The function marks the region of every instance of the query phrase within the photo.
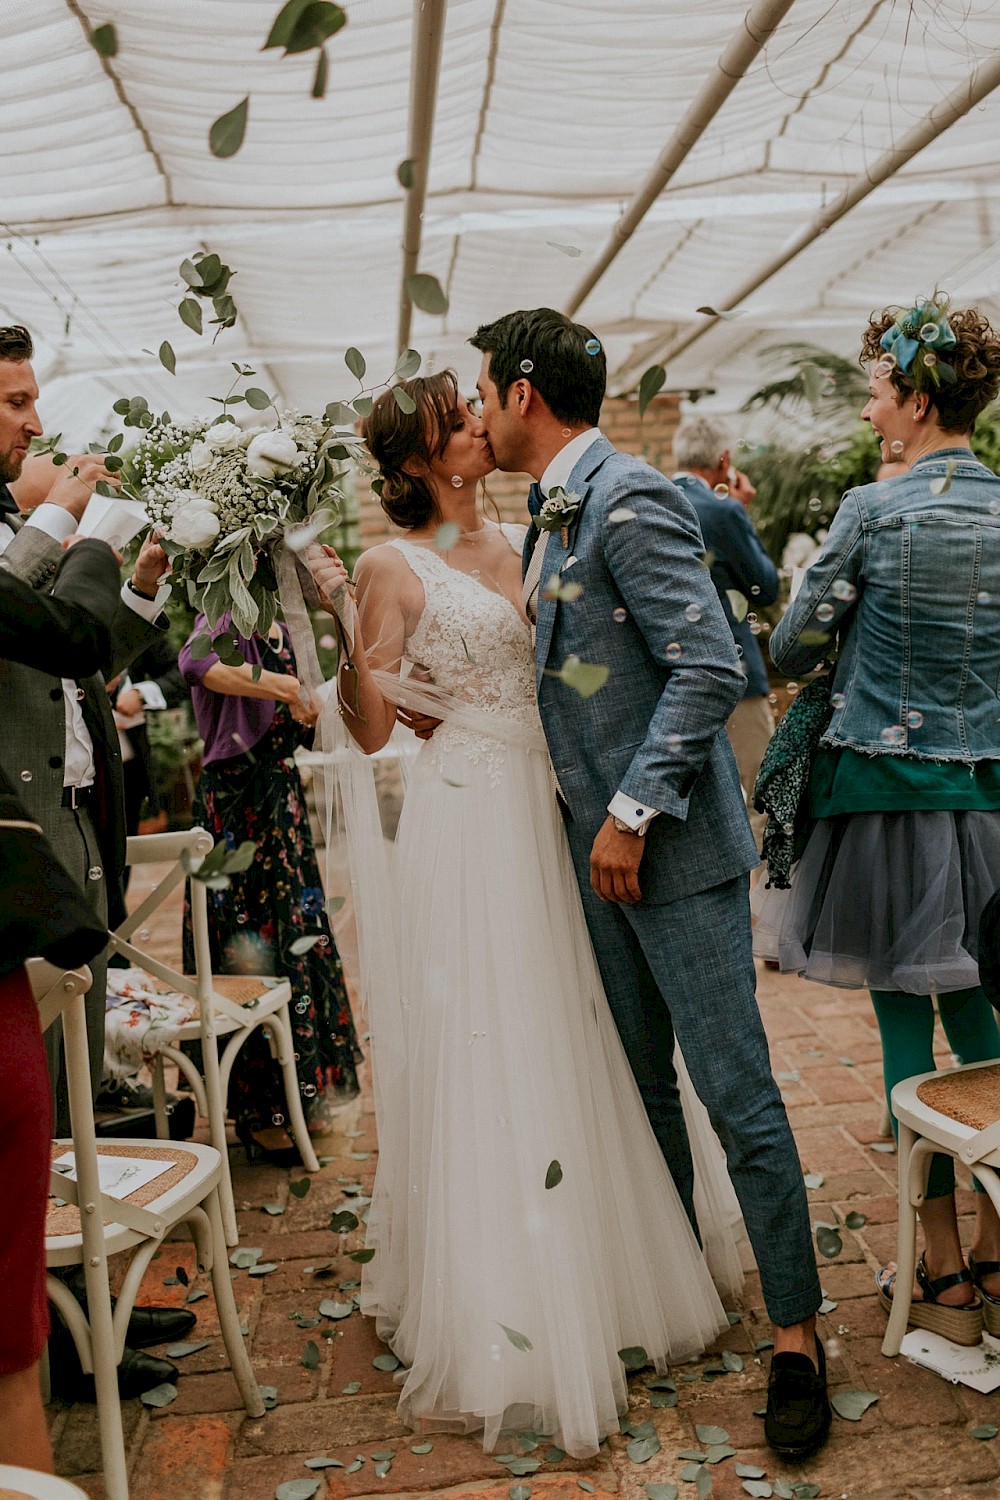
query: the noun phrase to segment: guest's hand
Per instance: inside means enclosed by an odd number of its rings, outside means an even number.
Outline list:
[[[350,588],[351,581],[346,567],[332,546],[311,547],[306,554],[306,561],[320,597],[322,607],[329,613],[335,613],[333,598],[345,584]]]
[[[115,712],[124,718],[131,718],[143,712],[143,699],[138,689],[133,686],[127,688],[119,694],[115,703]]]
[[[88,454],[70,458],[66,464],[60,468],[58,476],[45,498],[47,503],[58,505],[69,512],[79,523],[98,482],[103,482],[116,489],[121,488],[121,474],[113,474],[105,468],[103,455]]]
[[[156,596],[162,576],[170,571],[169,558],[160,544],[158,534],[151,531],[145,539],[138,555],[132,577],[133,586],[142,594],[152,599]]]
[[[304,698],[300,696],[293,701],[289,705],[292,718],[298,723],[309,729],[313,728],[319,719],[320,708],[313,697]]]
[[[641,899],[638,873],[644,849],[644,840],[638,834],[619,831],[610,816],[605,821],[595,839],[590,858],[591,885],[602,900],[633,905]]]
[[[730,470],[728,479],[730,496],[747,507],[752,503],[758,493],[746,474],[734,468]]]

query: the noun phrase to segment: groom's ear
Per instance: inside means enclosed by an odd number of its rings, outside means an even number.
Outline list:
[[[527,415],[533,403],[537,403],[540,398],[529,380],[520,378],[511,385],[508,395],[508,405],[513,407],[518,414],[523,417]]]

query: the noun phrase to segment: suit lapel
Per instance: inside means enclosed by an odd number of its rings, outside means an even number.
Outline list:
[[[543,598],[544,585],[554,573],[562,577],[568,560],[572,557],[575,540],[592,486],[589,482],[609,456],[616,451],[611,443],[603,436],[595,440],[574,466],[566,486],[566,490],[580,495],[580,505],[567,530],[567,546],[563,548],[561,535],[558,531],[550,533],[538,598],[535,645],[536,653],[536,681],[539,686],[548,661],[557,614],[561,606],[558,600]]]

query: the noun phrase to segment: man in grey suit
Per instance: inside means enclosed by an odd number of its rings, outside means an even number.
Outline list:
[[[679,491],[646,463],[616,451],[596,426],[607,380],[603,349],[589,330],[548,309],[512,313],[480,328],[470,342],[484,354],[479,384],[483,421],[500,469],[532,474],[531,525],[525,545],[525,604],[536,620],[537,686],[541,715],[563,801],[567,830],[591,936],[614,1017],[653,1127],[693,1223],[693,1172],[673,1061],[675,1038],[723,1145],[760,1272],[775,1337],[765,1430],[769,1444],[786,1457],[803,1457],[824,1442],[830,1425],[823,1350],[815,1336],[815,1314],[821,1301],[801,1168],[769,1058],[756,1001],[748,897],[748,871],[758,862],[725,724],[746,687],[730,630],[703,559],[704,547],[693,509]],[[585,678],[587,665],[609,668],[606,683],[595,693]],[[575,690],[583,663],[585,696]]]

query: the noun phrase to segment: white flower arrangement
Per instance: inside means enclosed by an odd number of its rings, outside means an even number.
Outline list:
[[[142,501],[171,561],[171,585],[185,588],[189,603],[205,614],[210,630],[228,612],[237,634],[246,637],[269,630],[279,604],[274,550],[284,540],[294,551],[335,522],[343,497],[342,482],[358,445],[352,434],[336,431],[329,420],[286,410],[269,426],[242,427],[229,415],[210,421],[175,422],[166,417],[147,426],[125,469],[125,491]]]

